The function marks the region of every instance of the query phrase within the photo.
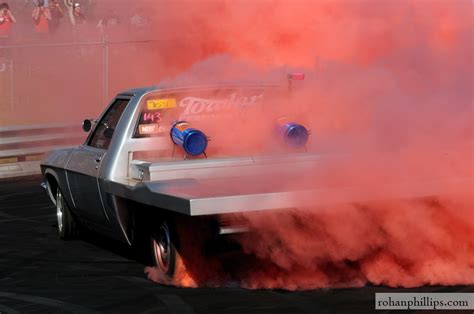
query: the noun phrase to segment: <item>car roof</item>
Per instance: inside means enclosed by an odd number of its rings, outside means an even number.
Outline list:
[[[206,83],[186,84],[168,83],[164,83],[157,85],[138,88],[130,89],[122,92],[118,95],[124,96],[128,96],[141,95],[154,91],[181,91],[195,89],[220,88],[265,88],[278,87],[278,84],[272,84],[261,82],[256,82],[243,81],[239,82],[228,82]]]

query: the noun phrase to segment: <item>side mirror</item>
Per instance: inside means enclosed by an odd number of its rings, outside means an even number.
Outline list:
[[[90,119],[85,119],[82,124],[82,128],[85,132],[89,132],[90,131],[92,127],[92,123]]]
[[[103,134],[105,138],[110,139],[111,139],[114,133],[114,129],[109,127],[108,127],[104,130]]]

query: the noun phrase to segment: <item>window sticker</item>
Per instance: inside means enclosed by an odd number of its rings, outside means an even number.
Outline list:
[[[143,112],[141,121],[142,121],[148,124],[152,124],[158,122],[160,122],[162,118],[162,116],[160,112]]]
[[[154,134],[159,133],[159,128],[157,124],[143,124],[139,125],[139,134],[142,135]]]
[[[176,108],[177,104],[176,99],[172,98],[168,98],[166,99],[155,99],[147,100],[147,109],[150,110],[166,109],[171,108]]]

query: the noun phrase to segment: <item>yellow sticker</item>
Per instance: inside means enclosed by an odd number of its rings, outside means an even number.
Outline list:
[[[147,106],[148,110],[156,110],[161,109],[174,108],[177,106],[176,101],[176,99],[172,98],[168,99],[158,99],[148,100],[147,102]]]

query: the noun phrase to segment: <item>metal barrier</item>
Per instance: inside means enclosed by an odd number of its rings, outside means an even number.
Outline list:
[[[69,124],[51,124],[49,125],[34,125],[22,126],[0,127],[0,178],[17,176],[35,174],[40,172],[39,163],[47,151],[54,149],[71,147],[81,144],[84,140],[86,135],[81,129],[79,124],[73,126]]]

